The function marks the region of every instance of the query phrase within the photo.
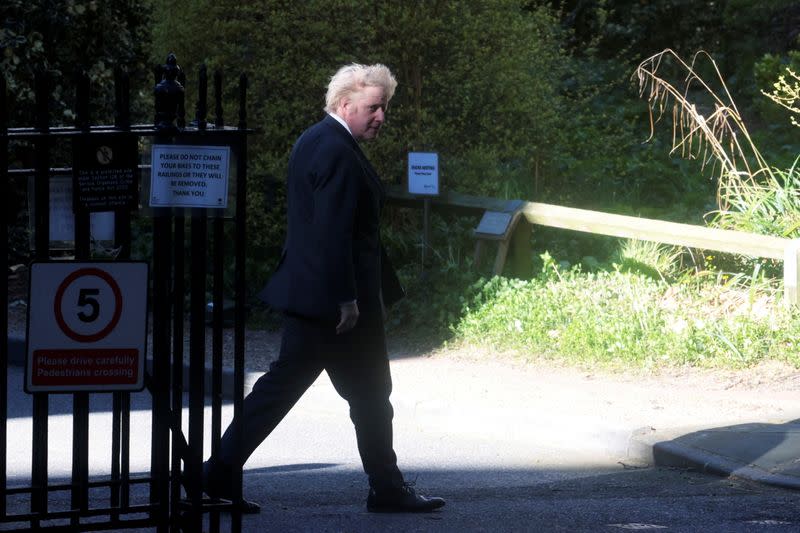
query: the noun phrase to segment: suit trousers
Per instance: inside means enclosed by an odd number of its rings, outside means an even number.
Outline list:
[[[270,366],[269,371],[258,379],[249,395],[244,399],[241,417],[236,417],[223,435],[218,457],[212,457],[212,463],[241,466],[272,431],[325,369],[339,395],[349,403],[350,417],[355,427],[358,450],[371,487],[379,490],[400,486],[403,482],[393,447],[393,409],[389,400],[392,385],[381,312],[368,314],[362,313],[357,324],[352,330],[340,335],[335,334],[335,321],[312,319],[286,314],[279,357]],[[235,434],[241,425],[243,442],[237,447]]]

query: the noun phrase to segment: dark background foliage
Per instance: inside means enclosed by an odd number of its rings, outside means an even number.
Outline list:
[[[366,148],[386,183],[403,183],[408,150],[438,151],[444,188],[477,195],[525,199],[696,223],[713,207],[716,185],[696,164],[668,156],[672,129],[666,126],[649,143],[646,108],[629,79],[637,63],[669,46],[686,58],[702,48],[714,57],[769,162],[787,167],[797,154],[796,133],[780,111],[762,96],[786,64],[799,62],[800,5],[796,1],[704,0],[488,0],[480,2],[445,0],[378,2],[367,0],[90,0],[6,0],[0,8],[3,74],[8,84],[12,126],[32,123],[32,79],[36,69],[47,69],[53,77],[53,122],[72,122],[73,71],[85,68],[93,83],[93,115],[97,121],[112,121],[113,68],[122,66],[131,73],[136,120],[151,120],[152,67],[174,51],[187,74],[187,110],[194,110],[196,73],[201,65],[224,72],[227,121],[236,109],[238,73],[249,73],[249,123],[263,131],[251,139],[248,269],[251,286],[256,289],[272,270],[284,238],[284,177],[289,150],[301,131],[321,117],[326,83],[337,67],[349,62],[384,62],[396,73],[399,83],[381,139]],[[471,265],[474,220],[435,213],[427,281],[420,281],[420,211],[392,207],[386,211],[385,237],[410,286],[424,291],[432,276],[442,274],[436,287],[450,295],[484,272]],[[534,235],[534,250],[554,249],[573,262],[590,255],[603,260],[614,253],[610,241],[538,228]],[[7,199],[9,220],[19,216],[24,187],[14,199]],[[16,165],[31,164],[25,146],[15,146],[11,161]]]
[[[0,8],[2,58],[0,60],[10,95],[10,126],[28,125],[32,122],[34,95],[33,81],[36,71],[45,71],[50,75],[53,100],[51,110],[52,121],[56,124],[70,124],[74,116],[74,77],[79,70],[86,71],[93,85],[92,114],[99,121],[113,120],[113,89],[114,67],[120,67],[129,71],[137,89],[142,90],[151,84],[152,76],[148,75],[151,23],[149,2],[124,0],[5,0]]]
[[[0,64],[7,86],[8,121],[10,127],[31,127],[34,122],[34,80],[37,72],[46,73],[51,88],[50,121],[52,125],[72,125],[74,121],[75,78],[79,71],[87,72],[92,85],[91,115],[95,123],[113,123],[114,69],[121,68],[129,72],[134,93],[132,113],[134,121],[145,121],[151,112],[149,102],[144,96],[153,87],[148,60],[152,22],[149,2],[141,0],[5,0],[0,5]],[[12,180],[11,194],[5,198],[5,221],[11,228],[10,260],[14,263],[27,261],[28,249],[26,196],[27,186],[25,179]],[[11,143],[9,158],[12,168],[31,168],[34,163],[32,146],[28,143]],[[55,146],[52,166],[69,166],[69,147]]]

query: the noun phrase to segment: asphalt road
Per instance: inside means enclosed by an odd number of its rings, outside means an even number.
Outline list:
[[[365,512],[360,502],[351,501],[361,493],[358,475],[335,470],[257,471],[248,474],[248,489],[257,484],[275,491],[260,517],[244,517],[244,531],[324,531],[328,532],[425,531],[549,532],[554,531],[583,532],[643,530],[694,532],[748,532],[797,531],[800,527],[797,510],[798,493],[677,470],[658,469],[624,470],[611,463],[586,465],[566,460],[561,462],[549,462],[525,468],[450,467],[439,471],[424,471],[419,473],[429,491],[448,497],[448,505],[439,513],[418,516],[374,515]]]
[[[337,396],[323,375],[246,465],[244,494],[263,505],[262,514],[244,517],[244,532],[492,531],[583,532],[634,530],[720,532],[800,531],[800,493],[746,481],[678,470],[646,467],[621,457],[620,441],[625,417],[613,417],[610,398],[630,397],[635,404],[637,395],[614,387],[591,388],[588,384],[570,390],[567,381],[550,378],[551,389],[515,381],[514,374],[500,370],[486,376],[486,365],[468,367],[470,363],[442,364],[420,360],[395,362],[395,445],[403,471],[422,493],[446,497],[448,504],[442,511],[423,515],[376,515],[365,512],[366,481],[357,456],[355,438],[344,401]],[[10,483],[25,482],[30,470],[30,398],[19,392],[10,407],[8,456]],[[71,400],[66,396],[51,399],[49,474],[55,479],[67,479],[71,471],[71,426],[68,414]],[[90,471],[100,476],[107,470],[111,418],[106,395],[92,395]],[[134,398],[131,470],[145,472],[149,467],[149,401],[145,393]],[[8,390],[21,390],[22,370],[12,366]],[[51,499],[54,508],[68,505],[68,492]],[[26,502],[14,498],[8,505],[24,507]],[[442,382],[439,390],[430,390],[436,380]],[[223,414],[228,421],[232,411],[228,405]],[[600,405],[605,416],[593,414]]]

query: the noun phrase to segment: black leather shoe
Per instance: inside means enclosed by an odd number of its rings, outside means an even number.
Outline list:
[[[205,461],[203,465],[202,482],[203,492],[213,499],[219,499],[230,500],[232,504],[238,506],[242,514],[260,514],[261,508],[258,503],[241,498],[236,503],[232,497],[233,491],[232,482],[229,475],[230,470],[221,468],[209,461]]]
[[[384,490],[378,492],[371,488],[367,500],[367,509],[369,512],[386,513],[395,513],[428,512],[441,508],[445,505],[445,500],[438,497],[427,497],[419,495],[409,484],[403,484],[401,487]]]

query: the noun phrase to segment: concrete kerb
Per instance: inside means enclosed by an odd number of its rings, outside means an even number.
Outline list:
[[[800,489],[800,478],[776,472],[769,472],[753,464],[744,465],[739,461],[689,446],[673,441],[663,441],[652,445],[653,464],[684,469],[690,469],[727,477],[729,476],[736,477],[770,485],[793,489]]]
[[[749,463],[743,459],[732,458],[700,447],[693,446],[680,439],[686,435],[719,431],[702,427],[684,428],[658,432],[653,427],[645,427],[635,431],[631,435],[628,450],[628,456],[645,464],[658,466],[692,470],[727,477],[741,478],[760,483],[796,490],[800,490],[800,477],[777,471],[779,465],[775,465],[776,471],[770,471],[768,466]]]

